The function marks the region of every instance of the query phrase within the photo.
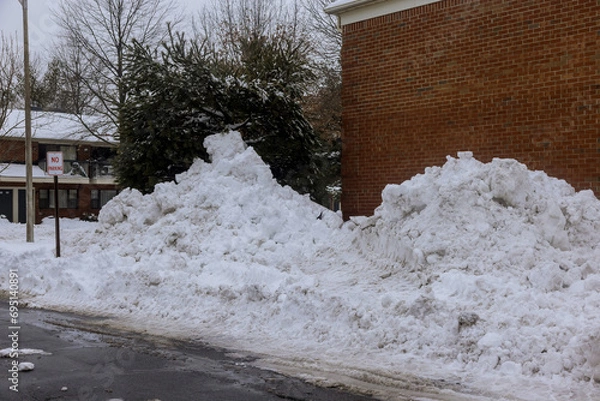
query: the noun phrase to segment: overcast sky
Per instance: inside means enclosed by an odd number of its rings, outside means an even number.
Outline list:
[[[57,0],[28,0],[29,16],[29,34],[31,51],[36,53],[43,58],[54,32],[55,27],[50,10],[50,6],[57,3]],[[0,0],[0,30],[6,35],[18,35],[20,46],[22,43],[22,24],[23,18],[21,5],[19,0]],[[186,15],[193,15],[206,4],[211,4],[213,0],[176,0],[187,10]]]

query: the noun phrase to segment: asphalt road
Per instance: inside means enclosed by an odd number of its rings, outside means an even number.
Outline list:
[[[0,349],[10,349],[15,345],[23,352],[16,358],[9,356],[0,359],[2,370],[0,385],[0,400],[55,401],[197,401],[279,401],[283,400],[342,401],[366,401],[375,399],[334,389],[319,388],[299,380],[250,366],[251,359],[232,355],[225,350],[215,349],[204,344],[174,341],[164,338],[143,336],[138,334],[119,332],[93,324],[93,318],[39,310],[19,309],[17,320],[12,322],[8,310],[8,301],[0,300],[4,306],[0,307]],[[16,371],[17,363],[30,362],[36,366],[30,371]],[[36,353],[26,354],[26,349],[43,350],[44,354]]]

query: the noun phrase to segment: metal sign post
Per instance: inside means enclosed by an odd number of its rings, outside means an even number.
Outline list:
[[[54,206],[56,249],[56,257],[60,257],[60,236],[59,213],[58,177],[59,175],[63,175],[64,171],[63,154],[62,152],[47,152],[47,173],[54,176]]]

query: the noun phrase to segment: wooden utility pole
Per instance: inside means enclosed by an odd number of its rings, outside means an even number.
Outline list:
[[[29,47],[28,22],[28,4],[27,0],[19,0],[23,11],[23,29],[24,51],[24,62],[25,118],[25,152],[26,174],[26,238],[27,242],[34,242],[35,203],[34,198],[32,172],[32,143],[31,120],[31,99],[30,76]]]

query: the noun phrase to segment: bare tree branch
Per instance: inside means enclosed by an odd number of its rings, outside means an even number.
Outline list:
[[[9,111],[15,103],[17,96],[17,89],[19,73],[22,68],[21,53],[15,39],[11,37],[7,37],[0,33],[0,128],[3,126]]]
[[[103,116],[103,125],[96,127],[86,126],[95,135],[94,129],[105,129],[111,126],[116,134],[119,123],[119,110],[126,100],[126,93],[121,81],[126,71],[124,59],[127,46],[135,40],[147,46],[156,47],[168,36],[167,21],[173,26],[178,24],[184,19],[178,14],[175,0],[61,0],[53,13],[55,20],[61,31],[60,36],[62,43],[57,48],[56,57],[63,61],[66,69],[72,79],[71,83],[77,86],[72,94],[83,96],[76,101],[78,112],[89,112]]]
[[[0,141],[4,142],[0,150],[0,162],[4,161],[8,161],[9,154],[13,151],[12,141],[2,141],[9,136],[15,128],[15,123],[8,124],[7,118],[17,99],[17,90],[19,75],[22,68],[22,63],[21,52],[15,38],[6,36],[0,32]],[[0,171],[4,170],[9,164],[0,164]]]
[[[332,0],[302,0],[302,4],[305,11],[309,16],[307,19],[310,31],[313,32],[313,41],[315,42],[317,50],[322,60],[328,60],[339,64],[340,52],[342,44],[342,35],[337,26],[337,21],[335,17],[324,12],[324,8],[334,1]]]
[[[295,41],[303,41],[308,35],[302,14],[296,1],[292,2],[285,0],[213,0],[211,7],[205,7],[194,21],[194,31],[196,36],[206,41],[208,46],[213,48],[221,59],[229,59],[232,64],[238,64],[241,53],[239,45],[241,39],[255,40],[260,38],[271,37],[278,34],[285,27],[286,35],[290,37]]]

